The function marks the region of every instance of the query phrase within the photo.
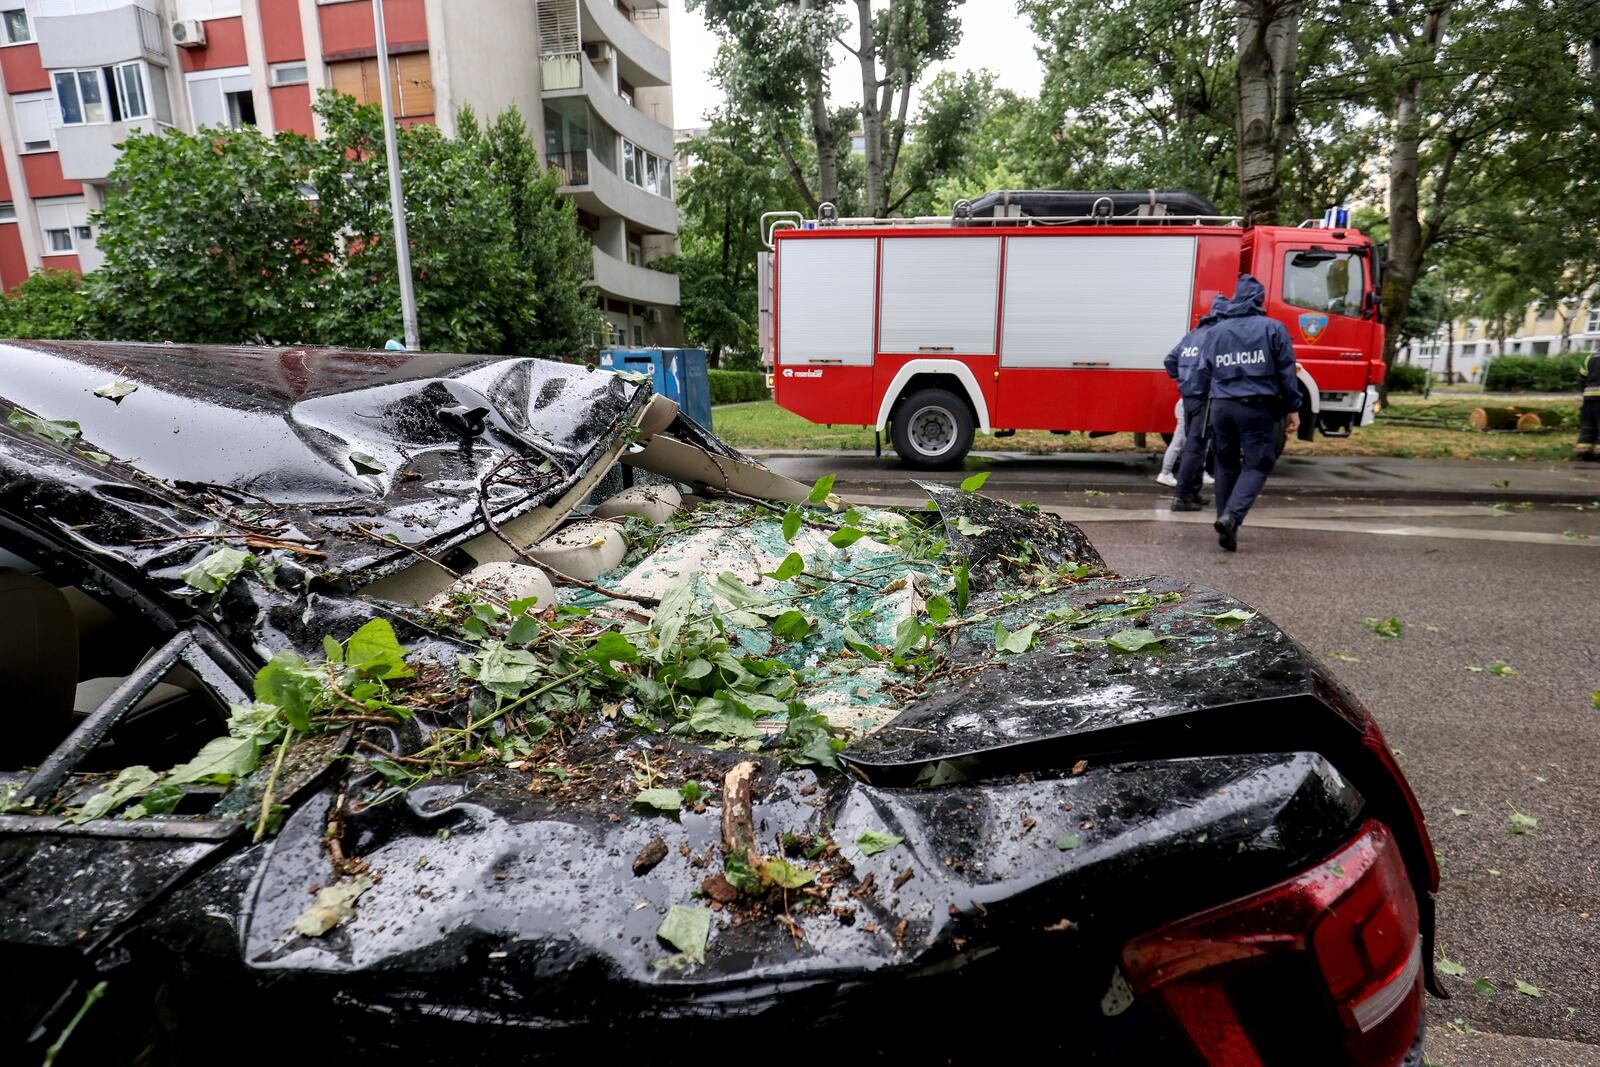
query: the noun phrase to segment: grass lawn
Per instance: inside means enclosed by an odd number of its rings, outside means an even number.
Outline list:
[[[1298,455],[1402,456],[1463,459],[1555,459],[1570,456],[1575,440],[1577,397],[1466,396],[1436,393],[1430,397],[1396,395],[1374,425],[1357,429],[1349,439],[1318,438],[1313,442],[1290,441],[1287,452]],[[714,431],[729,444],[739,448],[836,451],[872,449],[873,435],[871,428],[841,425],[829,427],[808,422],[768,401],[719,406],[714,409]],[[1000,438],[978,433],[974,450],[1030,453],[1131,451],[1136,447],[1131,432],[1095,438],[1082,433],[1058,435],[1042,431],[1020,431],[1013,436]],[[1466,419],[1481,404],[1513,404],[1563,410],[1568,428],[1535,432],[1482,433],[1469,429]],[[1148,436],[1146,450],[1159,453],[1165,446],[1158,434]]]

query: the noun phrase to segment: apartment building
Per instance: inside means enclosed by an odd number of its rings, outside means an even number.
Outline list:
[[[1502,329],[1477,318],[1466,318],[1441,325],[1432,337],[1410,342],[1400,350],[1397,360],[1426,368],[1442,379],[1447,375],[1456,382],[1481,382],[1490,361],[1500,355],[1555,355],[1565,352],[1600,352],[1600,291],[1581,301],[1562,307],[1532,307],[1512,329]]]
[[[10,290],[37,269],[94,270],[100,263],[91,216],[99,206],[122,141],[135,131],[252,125],[266,132],[319,133],[311,103],[324,87],[377,103],[380,89],[371,0],[0,0],[0,284]],[[674,200],[669,20],[662,0],[384,0],[391,91],[400,122],[435,122],[450,134],[464,106],[487,118],[514,104],[527,119],[594,242],[594,284],[615,344],[679,344],[678,279],[647,265],[675,248],[677,212]]]

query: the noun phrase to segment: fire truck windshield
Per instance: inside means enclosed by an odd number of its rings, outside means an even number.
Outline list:
[[[1353,252],[1313,249],[1285,252],[1282,289],[1282,298],[1286,303],[1299,307],[1345,316],[1355,317],[1361,315],[1364,274],[1361,256]]]

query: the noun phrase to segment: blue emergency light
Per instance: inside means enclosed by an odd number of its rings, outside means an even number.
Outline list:
[[[1332,229],[1348,228],[1349,224],[1349,210],[1341,207],[1334,207],[1326,210],[1323,220],[1323,228]]]

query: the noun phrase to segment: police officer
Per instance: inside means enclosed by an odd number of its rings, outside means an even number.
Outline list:
[[[1580,385],[1583,397],[1580,412],[1580,427],[1575,459],[1592,462],[1597,460],[1596,448],[1600,443],[1600,352],[1589,354],[1580,369]]]
[[[1175,496],[1171,507],[1172,511],[1199,511],[1204,505],[1201,494],[1206,446],[1206,407],[1210,389],[1210,370],[1201,356],[1201,342],[1209,326],[1216,321],[1219,310],[1229,303],[1220,293],[1213,298],[1210,312],[1169,352],[1164,361],[1166,373],[1177,382],[1182,404],[1182,420],[1178,434],[1183,444],[1178,467]]]
[[[1241,274],[1233,298],[1216,312],[1216,320],[1204,331],[1200,356],[1210,377],[1210,425],[1215,458],[1216,530],[1220,547],[1231,552],[1237,548],[1237,531],[1276,463],[1278,428],[1287,414],[1287,431],[1293,433],[1299,426],[1300,391],[1291,341],[1285,326],[1264,313],[1264,286],[1250,274]]]

